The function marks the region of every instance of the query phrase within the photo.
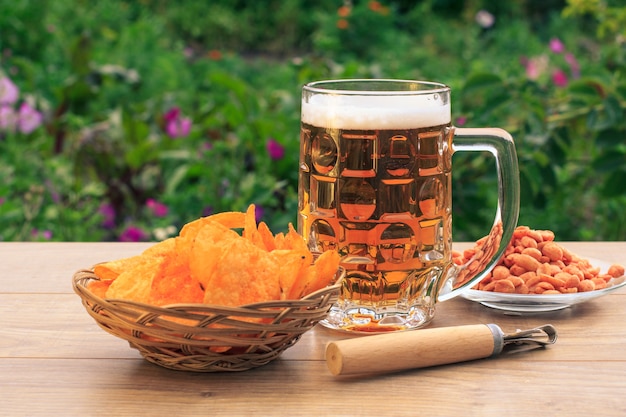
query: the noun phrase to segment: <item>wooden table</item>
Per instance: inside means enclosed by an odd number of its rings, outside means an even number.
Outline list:
[[[76,270],[98,262],[137,254],[149,245],[126,243],[0,243],[0,414],[4,416],[226,416],[250,415],[295,416],[303,415],[388,416],[401,415],[462,416],[626,416],[626,288],[601,298],[558,312],[519,316],[505,314],[463,299],[455,299],[440,303],[432,327],[495,322],[506,332],[552,323],[559,331],[558,343],[545,349],[496,358],[364,378],[335,378],[327,369],[323,355],[325,343],[345,336],[320,327],[315,328],[274,362],[254,370],[237,373],[190,373],[168,370],[147,362],[125,342],[106,333],[88,316],[71,287],[71,277]],[[578,255],[626,264],[626,242],[595,243],[573,242],[562,244]]]

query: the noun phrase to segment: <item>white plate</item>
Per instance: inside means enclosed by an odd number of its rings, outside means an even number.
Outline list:
[[[614,278],[609,281],[607,287],[603,289],[586,292],[567,294],[544,295],[540,294],[516,294],[502,293],[469,289],[461,293],[460,296],[466,299],[480,303],[484,306],[505,311],[525,313],[554,311],[559,310],[603,296],[619,289],[626,285],[626,275],[618,278]],[[596,267],[600,267],[602,273],[605,273],[611,265],[609,262],[588,258],[591,264]]]

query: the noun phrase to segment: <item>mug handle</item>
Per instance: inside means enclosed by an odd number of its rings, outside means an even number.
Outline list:
[[[512,237],[518,221],[520,200],[519,171],[516,151],[513,139],[509,133],[502,129],[496,128],[460,128],[452,127],[453,131],[452,153],[459,151],[487,151],[495,157],[498,176],[498,202],[494,222],[489,235],[477,242],[476,252],[470,260],[462,265],[451,264],[440,287],[437,300],[441,302],[454,297],[464,290],[472,287],[483,279],[499,261]]]

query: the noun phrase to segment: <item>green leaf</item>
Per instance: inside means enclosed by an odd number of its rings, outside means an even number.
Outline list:
[[[164,161],[168,160],[177,161],[188,161],[192,160],[193,156],[192,152],[188,149],[174,149],[170,150],[164,150],[159,153],[159,159]]]
[[[608,152],[602,154],[598,157],[593,160],[592,165],[593,169],[598,172],[610,172],[617,169],[626,170],[626,154],[619,152]],[[622,189],[624,189],[624,183],[622,183]]]
[[[619,100],[615,95],[611,94],[612,95],[607,96],[603,102],[605,113],[607,117],[611,124],[617,124],[621,119],[623,112],[621,104]]]
[[[177,167],[174,171],[167,179],[165,186],[165,194],[167,195],[175,193],[179,186],[183,181],[186,177],[189,170],[189,165],[184,164]]]
[[[492,73],[477,73],[479,74],[474,74],[468,78],[463,87],[464,94],[470,93],[476,90],[498,87],[503,87],[503,82],[500,76]]]
[[[624,144],[624,137],[626,137],[626,133],[623,129],[613,128],[602,130],[602,131],[598,133],[596,141],[597,145],[603,147],[611,147],[619,145]]]
[[[234,76],[224,72],[218,71],[209,74],[209,81],[217,86],[227,88],[225,89],[233,92],[240,101],[244,101],[248,90],[248,87],[246,83],[240,79]]]
[[[587,78],[582,78],[577,80],[573,80],[568,86],[568,92],[574,96],[588,99],[596,99],[605,95],[606,87],[602,85],[599,81],[593,79]]]
[[[603,197],[610,198],[624,196],[626,192],[624,186],[626,183],[626,169],[621,169],[623,170],[615,171],[610,174],[606,181],[601,189],[601,193]],[[624,155],[621,156],[624,158]]]

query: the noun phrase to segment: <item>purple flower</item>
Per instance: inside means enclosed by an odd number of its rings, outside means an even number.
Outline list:
[[[165,217],[168,213],[168,207],[165,205],[153,199],[149,199],[146,201],[146,205],[150,210],[154,216],[159,217]]]
[[[53,182],[48,179],[47,178],[44,182],[44,183],[50,194],[50,196],[53,201],[53,202],[57,204],[61,202],[61,197],[59,193],[56,189],[53,183]]]
[[[137,227],[133,226],[128,226],[122,233],[119,238],[119,241],[124,242],[138,242],[144,240],[146,237],[146,233],[141,229]]]
[[[102,227],[109,229],[115,227],[115,218],[116,214],[113,206],[107,203],[103,203],[99,208],[99,213],[103,216]]]
[[[177,107],[173,107],[165,113],[164,117],[165,123],[165,131],[171,138],[175,138],[186,137],[190,132],[192,122],[190,118],[182,117],[181,110]]]
[[[28,103],[25,102],[20,105],[18,116],[18,129],[21,133],[25,134],[29,134],[41,125],[43,119],[42,114],[35,109],[31,107]]]
[[[275,160],[279,160],[283,158],[285,153],[285,148],[273,138],[271,138],[267,141],[266,146],[266,148],[271,159],[277,161]]]
[[[258,224],[260,222],[264,214],[264,210],[262,206],[258,205],[255,205],[255,220]]]
[[[212,142],[207,141],[202,144],[201,151],[203,152],[207,152],[212,150],[214,146]]]
[[[214,208],[211,206],[206,206],[202,211],[202,216],[204,217],[209,216],[213,214],[214,214]]]
[[[549,43],[549,47],[551,51],[557,54],[563,53],[565,50],[564,44],[562,43],[560,39],[556,38],[552,38]]]
[[[0,104],[12,104],[16,102],[19,96],[19,89],[8,77],[4,76],[5,77],[0,78]]]
[[[567,85],[568,81],[568,78],[564,71],[560,70],[555,70],[552,75],[552,80],[555,85],[559,87],[563,87]]]

